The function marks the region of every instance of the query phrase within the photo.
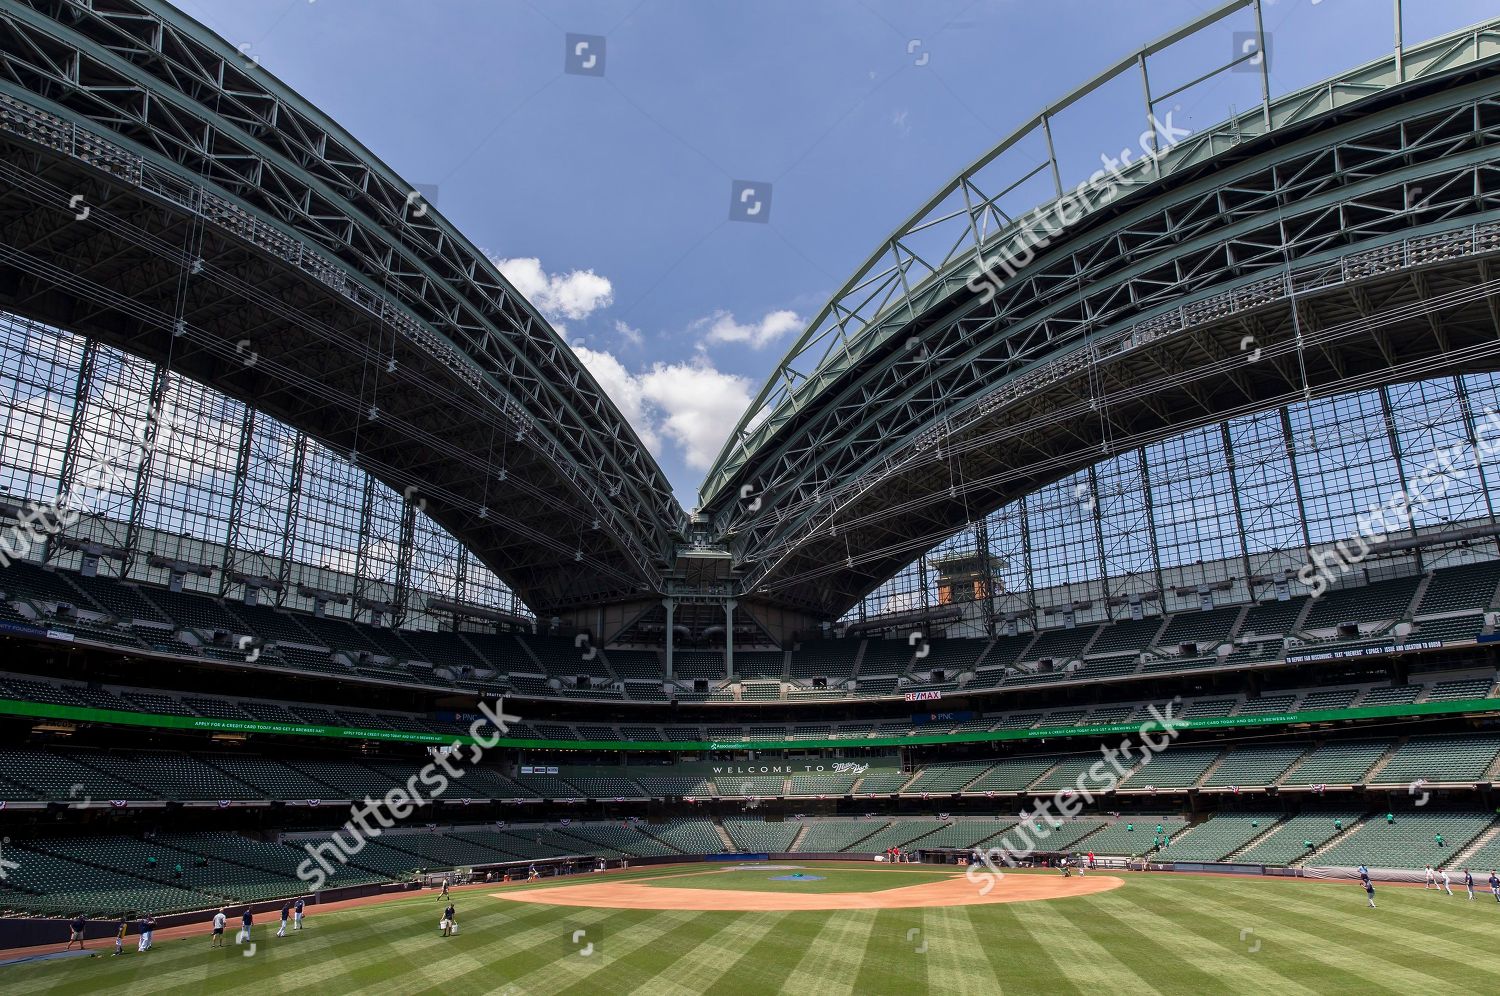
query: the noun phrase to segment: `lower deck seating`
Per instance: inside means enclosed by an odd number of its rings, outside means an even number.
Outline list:
[[[1120,855],[1145,854],[1155,848],[1157,838],[1173,845],[1186,828],[1186,823],[1181,819],[1156,817],[1147,815],[1133,819],[1121,819],[1088,837],[1086,841],[1080,844],[1080,848],[1098,854]]]
[[[764,820],[726,819],[722,825],[738,850],[750,853],[783,853],[789,851],[794,840],[801,829],[801,824],[794,822],[769,822]]]
[[[1305,856],[1314,848],[1320,846],[1355,823],[1360,814],[1352,810],[1305,812],[1291,817],[1269,827],[1265,836],[1232,856],[1234,861],[1273,866],[1286,866]]]
[[[829,819],[808,822],[806,831],[795,846],[794,851],[810,853],[833,853],[851,850],[860,841],[886,826],[890,821],[883,819]]]
[[[1265,833],[1281,819],[1280,814],[1271,813],[1218,814],[1205,821],[1194,825],[1186,833],[1181,833],[1159,852],[1160,859],[1167,861],[1196,861],[1213,862],[1221,860]]]
[[[858,850],[878,854],[893,846],[907,849],[916,842],[944,827],[944,821],[932,819],[908,819],[894,822],[860,842]]]
[[[645,828],[648,833],[684,854],[710,854],[724,852],[725,845],[713,823],[706,819],[673,820],[665,824],[648,824]]]
[[[1315,865],[1348,866],[1363,864],[1374,867],[1420,869],[1427,865],[1442,867],[1453,862],[1459,852],[1494,822],[1494,815],[1483,813],[1446,813],[1402,812],[1388,823],[1383,816],[1372,816],[1326,850],[1309,858],[1306,863]]]

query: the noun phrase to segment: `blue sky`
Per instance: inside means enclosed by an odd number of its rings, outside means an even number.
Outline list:
[[[726,434],[806,323],[884,238],[948,179],[1040,109],[1126,54],[1215,6],[1209,0],[313,0],[175,0],[182,7],[326,111],[411,183],[436,189],[436,207],[487,252],[564,334],[647,442],[687,507]],[[1266,0],[1273,90],[1285,92],[1390,51],[1391,0]],[[1132,77],[1070,113],[1060,147],[1075,155],[1080,177],[1138,132],[1139,82]],[[1254,105],[1258,74],[1224,74],[1181,95],[1179,123],[1198,128]],[[1407,0],[1407,44],[1495,15],[1493,0]],[[1165,55],[1162,83],[1191,81],[1214,59],[1227,59],[1248,16],[1224,28],[1215,50]],[[580,73],[565,72],[568,34],[603,37],[603,61]],[[735,181],[772,191],[756,222],[729,219]],[[591,40],[573,64],[580,69],[597,46]]]

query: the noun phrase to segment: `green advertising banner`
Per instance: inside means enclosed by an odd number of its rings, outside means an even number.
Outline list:
[[[905,746],[1082,737],[1131,732],[1141,728],[1141,722],[873,738],[779,741],[743,741],[725,740],[692,742],[525,739],[505,736],[491,743],[489,722],[481,720],[478,730],[489,746],[567,750],[594,750],[674,753],[713,750],[797,751],[806,749]],[[211,732],[327,737],[349,740],[398,742],[424,744],[473,743],[475,738],[466,734],[425,733],[150,714],[0,698],[0,714],[48,719]],[[1452,701],[1307,711],[1279,714],[1172,720],[1175,728],[1189,730],[1284,726],[1367,719],[1421,717],[1468,714],[1500,716],[1500,699],[1474,699]],[[756,764],[723,774],[777,774],[783,772],[750,770]],[[713,777],[715,767],[737,767],[702,761],[704,777]],[[672,773],[699,773],[682,771],[678,764]],[[517,708],[516,700],[510,700],[506,707]]]

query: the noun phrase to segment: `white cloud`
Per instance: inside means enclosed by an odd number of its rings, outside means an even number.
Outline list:
[[[700,358],[696,363],[657,364],[642,378],[645,394],[664,413],[661,429],[677,443],[688,466],[697,470],[707,470],[717,456],[727,436],[751,401],[750,379],[717,370]]]
[[[615,332],[630,345],[639,348],[644,344],[644,336],[640,329],[635,328],[620,320],[615,320],[614,325]]]
[[[746,324],[739,323],[731,312],[721,310],[692,324],[694,329],[707,328],[703,341],[708,344],[746,342],[756,349],[764,348],[787,334],[802,329],[806,322],[792,310],[781,309],[769,312],[757,322]]]
[[[659,455],[661,447],[661,438],[656,426],[656,418],[650,407],[640,379],[631,373],[611,353],[596,351],[575,343],[573,349],[586,368],[627,419],[650,451]]]
[[[492,261],[511,284],[551,321],[557,318],[583,319],[614,302],[611,280],[590,270],[574,270],[566,273],[550,274],[544,270],[539,259],[535,257],[500,259],[492,257]]]
[[[575,353],[625,416],[649,450],[660,458],[665,443],[673,444],[688,467],[699,471],[708,469],[731,430],[750,403],[752,384],[748,378],[716,370],[702,355],[690,362],[658,363],[639,373],[631,373],[614,355],[575,344]]]

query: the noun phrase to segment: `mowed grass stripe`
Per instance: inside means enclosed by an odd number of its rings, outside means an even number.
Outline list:
[[[895,991],[921,991],[930,989],[927,978],[927,956],[932,948],[931,939],[924,927],[923,909],[877,911],[870,915],[862,951],[851,951],[855,958],[855,967],[849,976],[841,976],[839,981],[853,981],[853,992],[864,994]],[[790,983],[795,985],[798,979],[795,973]]]
[[[362,986],[372,990],[382,990],[389,987],[401,992],[440,993],[495,991],[512,982],[521,974],[561,961],[568,953],[563,924],[558,921],[555,912],[552,918],[520,931],[503,927],[487,930],[472,923],[461,925],[461,935],[445,940],[435,935],[434,942],[445,946],[429,949],[434,961],[428,966]],[[590,924],[590,928],[598,932],[602,923],[615,921],[619,917],[606,914]]]
[[[1091,903],[1072,899],[1015,904],[1016,918],[1024,921],[1027,930],[1052,953],[1053,960],[1079,990],[1090,993],[1150,991],[1157,987],[1116,956],[1112,949],[1116,944],[1106,947],[1086,928],[1095,913]],[[1028,976],[1025,964],[1015,964],[1005,977],[1024,979]]]
[[[499,932],[478,951],[481,961],[473,969],[444,978],[439,985],[428,985],[431,975],[417,975],[422,987],[410,991],[428,993],[489,992],[502,987],[502,983],[529,994],[556,990],[583,976],[597,972],[612,959],[607,949],[619,946],[633,951],[625,942],[616,945],[616,939],[655,919],[647,911],[546,907],[552,917],[523,932]],[[571,941],[574,931],[585,931],[578,944]],[[595,945],[590,955],[581,954],[591,942]],[[677,917],[683,914],[667,912],[666,917]]]
[[[1278,992],[1315,994],[1323,991],[1319,974],[1304,972],[1306,966],[1294,960],[1279,960],[1268,957],[1249,963],[1239,963],[1242,958],[1254,958],[1260,954],[1266,940],[1255,926],[1246,923],[1243,915],[1211,899],[1199,898],[1190,904],[1182,902],[1154,902],[1149,907],[1124,894],[1120,899],[1130,901],[1134,909],[1131,916],[1149,919],[1166,935],[1174,938],[1182,933],[1194,933],[1217,944],[1221,951],[1219,963],[1221,970],[1244,973],[1251,985],[1263,986],[1265,980],[1256,981],[1256,972],[1268,972],[1277,977],[1274,986]]]
[[[121,963],[111,962],[101,968],[109,974],[97,981],[97,985],[143,985],[155,994],[197,994],[209,986],[220,992],[232,992],[248,983],[241,981],[246,975],[257,976],[271,963],[292,964],[304,959],[305,954],[316,950],[321,959],[329,957],[326,933],[309,942],[314,935],[312,929],[289,933],[285,939],[274,938],[275,928],[259,922],[252,931],[255,953],[247,958],[248,945],[236,945],[235,940],[238,930],[237,918],[231,918],[222,950],[210,949],[207,922],[201,933],[169,941],[159,941],[148,955],[135,955],[133,942],[126,947],[131,953]],[[350,910],[337,914],[341,923],[352,922],[358,910]],[[335,975],[344,975],[337,958],[332,958]],[[343,932],[335,929],[335,937]]]
[[[592,955],[584,956],[565,935],[556,949],[558,953],[554,964],[542,966],[513,980],[520,990],[530,996],[549,996],[581,987],[588,992],[623,993],[634,987],[623,984],[623,979],[632,973],[631,966],[639,960],[649,960],[652,947],[669,933],[697,920],[701,915],[693,911],[625,911],[631,916],[600,927],[603,932]]]
[[[787,914],[762,912],[731,915],[716,927],[716,931],[685,956],[679,957],[656,976],[642,983],[634,992],[648,996],[693,996],[706,991],[729,973],[741,953],[758,942],[778,926]]]
[[[1030,918],[1025,915],[1032,904],[1021,903],[986,908],[984,929],[985,941],[981,948],[995,981],[1028,979],[1023,991],[1032,991],[1082,996],[1085,987],[1075,983],[1072,972],[1054,957],[1056,939],[1039,937],[1032,931]],[[1090,996],[1099,992],[1097,980],[1089,979],[1085,985],[1096,987],[1089,990]],[[974,916],[971,908],[967,915]]]
[[[1451,925],[1441,916],[1436,920],[1404,920],[1386,915],[1392,911],[1387,907],[1369,909],[1361,893],[1359,905],[1341,911],[1288,894],[1278,906],[1278,921],[1294,918],[1297,926],[1288,928],[1289,951],[1302,946],[1311,957],[1328,964],[1339,964],[1344,970],[1376,980],[1380,986],[1416,991],[1442,981],[1472,991],[1476,983],[1492,991],[1500,990],[1500,971],[1496,970],[1493,957],[1486,958],[1493,945],[1466,945],[1448,940],[1443,934]],[[1492,966],[1486,969],[1474,963],[1488,960]],[[1399,954],[1403,960],[1394,960],[1386,955]],[[1244,910],[1245,899],[1233,905]],[[1258,915],[1267,916],[1262,906]]]
[[[319,926],[336,939],[321,951],[319,963],[298,973],[299,985],[329,982],[350,990],[391,986],[410,979],[430,977],[430,973],[451,961],[462,962],[466,956],[485,951],[506,935],[520,930],[543,929],[554,919],[543,910],[531,911],[522,906],[518,917],[489,900],[484,903],[454,899],[461,931],[457,937],[441,938],[437,925],[442,909],[442,903],[424,899],[387,906],[370,906],[320,918]]]
[[[865,960],[878,953],[867,950],[876,919],[873,911],[846,911],[825,918],[821,927],[811,939],[796,966],[787,978],[784,989],[796,993],[858,992],[867,993],[875,990],[855,988],[854,983],[859,976]]]
[[[763,993],[780,991],[805,949],[809,937],[819,930],[819,918],[812,913],[779,913],[773,926],[738,956],[706,991],[717,996],[729,996],[740,993]]]
[[[1210,902],[1201,904],[1205,909],[1204,915],[1233,929],[1236,938],[1245,930],[1244,949],[1239,957],[1226,964],[1226,969],[1253,978],[1264,972],[1272,972],[1324,993],[1391,991],[1388,975],[1380,964],[1367,958],[1363,952],[1340,946],[1343,957],[1329,958],[1321,952],[1327,943],[1322,934],[1281,902],[1242,903],[1232,894],[1221,894]]]
[[[679,960],[696,960],[702,956],[700,949],[738,918],[738,914],[712,914],[707,916],[699,913],[688,915],[674,926],[650,938],[632,952],[611,962],[607,967],[608,978],[603,980],[604,990],[613,993],[631,993],[651,983]],[[600,991],[599,979],[591,977],[556,991],[564,996],[586,996]]]
[[[1109,949],[1152,988],[1176,991],[1217,992],[1229,987],[1236,991],[1245,991],[1217,971],[1220,958],[1209,941],[1196,933],[1163,937],[1142,927],[1135,921],[1117,912],[1137,908],[1133,903],[1109,902],[1107,893],[1093,905],[1093,916],[1078,917],[1078,929]]]
[[[299,988],[328,985],[340,992],[397,987],[408,980],[419,979],[424,986],[434,971],[442,971],[451,963],[463,963],[494,944],[493,940],[476,943],[469,938],[489,938],[516,929],[517,919],[503,915],[505,911],[467,903],[459,908],[460,936],[442,939],[437,927],[442,908],[426,897],[421,900],[353,909],[319,918],[319,945],[308,952],[316,959],[309,965],[278,967],[278,971],[295,972]],[[263,991],[264,979],[218,987],[227,993]],[[542,929],[553,919],[540,909],[521,921]],[[293,949],[273,946],[268,953],[275,959],[295,954]],[[298,939],[312,941],[314,928],[311,923]],[[478,968],[481,963],[473,960],[471,967]],[[258,948],[256,958],[266,949]]]
[[[983,949],[990,938],[985,937],[976,926],[969,907],[933,908],[924,910],[921,939],[926,942],[926,965],[928,990],[956,996],[989,996],[999,988],[991,977],[991,966]]]
[[[1128,889],[1118,889],[1100,896],[1100,911],[1139,938],[1149,939],[1148,945],[1131,938],[1127,943],[1132,948],[1144,948],[1151,955],[1180,960],[1205,975],[1218,978],[1218,987],[1229,992],[1264,993],[1266,980],[1247,978],[1240,972],[1223,972],[1224,966],[1238,962],[1256,942],[1252,935],[1243,945],[1239,938],[1240,927],[1220,928],[1218,919],[1207,915],[1167,916],[1157,910],[1181,910],[1191,905],[1177,898],[1153,898],[1139,890],[1134,897],[1123,894]],[[1279,975],[1269,961],[1259,968],[1277,975],[1277,992],[1311,992]],[[1203,901],[1193,901],[1193,910],[1202,909]]]

